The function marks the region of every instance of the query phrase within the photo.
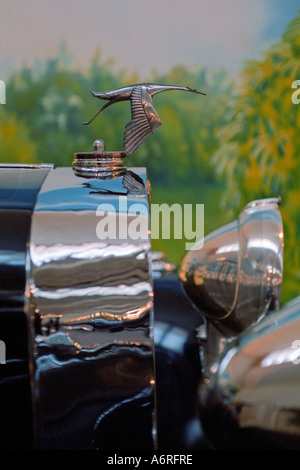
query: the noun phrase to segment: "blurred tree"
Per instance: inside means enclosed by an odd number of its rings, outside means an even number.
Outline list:
[[[36,157],[39,162],[52,162],[59,166],[71,165],[74,152],[91,151],[93,142],[97,138],[101,138],[118,146],[122,146],[122,135],[120,122],[124,113],[124,107],[115,114],[108,112],[105,119],[98,121],[97,125],[83,126],[82,122],[89,119],[102,104],[89,94],[89,90],[100,90],[119,86],[122,76],[112,73],[113,63],[101,63],[99,50],[97,51],[91,63],[90,69],[85,73],[71,69],[72,60],[63,44],[56,58],[43,62],[37,60],[31,69],[25,68],[14,74],[8,84],[9,96],[9,103],[8,110],[26,123],[31,135],[32,141],[36,143],[37,148]],[[18,161],[19,157],[16,151],[13,160]]]
[[[300,137],[299,129],[300,121],[300,107],[292,103],[292,82],[300,77],[299,39],[300,35],[300,15],[289,26],[280,43],[273,46],[266,52],[260,61],[249,62],[242,72],[240,85],[232,106],[228,124],[219,129],[219,147],[213,157],[213,162],[219,174],[227,176],[227,191],[221,204],[236,213],[249,201],[255,199],[276,196],[282,196],[282,211],[285,233],[285,262],[283,292],[283,300],[299,295],[300,265],[300,247],[299,243],[300,227]]]
[[[36,145],[31,141],[30,132],[25,123],[21,121],[15,116],[11,115],[7,115],[5,111],[1,107],[0,122],[0,137],[1,159],[1,163],[15,163],[13,156],[17,154],[18,156],[17,163],[36,163]]]

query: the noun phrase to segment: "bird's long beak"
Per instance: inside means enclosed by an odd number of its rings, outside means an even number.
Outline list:
[[[193,89],[189,87],[178,86],[166,85],[151,85],[149,92],[152,96],[163,91],[173,90],[177,90],[188,91],[204,95],[206,95],[206,93],[201,92],[195,89]]]
[[[187,87],[188,92],[189,91],[203,95],[206,95],[206,93],[201,92],[196,89],[193,89],[189,87]]]

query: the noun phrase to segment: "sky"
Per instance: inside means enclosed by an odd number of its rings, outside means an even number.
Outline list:
[[[64,40],[76,67],[87,68],[96,50],[100,48],[102,60],[113,59],[117,68],[138,73],[142,80],[147,81],[147,76],[154,70],[162,74],[177,65],[225,68],[232,74],[238,73],[247,59],[257,59],[270,45],[279,41],[284,30],[300,9],[300,0],[25,0],[0,0],[0,79],[5,80],[11,70],[25,66],[31,66],[36,58],[45,59],[56,55],[60,45]]]

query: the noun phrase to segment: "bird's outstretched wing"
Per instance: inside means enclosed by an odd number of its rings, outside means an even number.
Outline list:
[[[161,125],[160,119],[153,106],[152,98],[145,86],[137,86],[132,90],[130,99],[131,101],[131,121],[125,126],[124,139],[124,149],[127,156],[131,155],[141,144],[148,137]]]

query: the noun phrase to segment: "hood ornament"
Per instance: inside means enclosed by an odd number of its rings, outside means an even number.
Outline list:
[[[187,91],[203,95],[206,94],[194,89],[187,87],[149,83],[139,83],[104,92],[90,92],[97,98],[107,101],[89,121],[82,123],[88,125],[105,109],[115,103],[123,101],[130,101],[131,105],[131,121],[126,124],[124,133],[123,144],[124,150],[116,152],[104,152],[104,144],[98,145],[94,143],[94,152],[84,153],[76,153],[73,165],[75,171],[79,176],[96,177],[102,177],[104,167],[104,177],[110,177],[110,166],[112,166],[114,173],[117,166],[117,172],[114,176],[119,176],[122,171],[122,162],[124,158],[129,156],[161,125],[161,121],[154,107],[152,98],[154,95],[164,91],[175,90]]]
[[[124,149],[126,156],[130,156],[141,144],[147,138],[161,125],[161,121],[154,107],[152,97],[161,92],[171,90],[179,90],[192,92],[200,94],[205,94],[189,87],[167,85],[163,85],[148,83],[142,83],[127,86],[105,92],[90,92],[97,98],[108,101],[93,117],[90,121],[82,123],[86,125],[90,124],[104,109],[117,102],[130,100],[131,104],[131,121],[125,126],[124,139]]]

